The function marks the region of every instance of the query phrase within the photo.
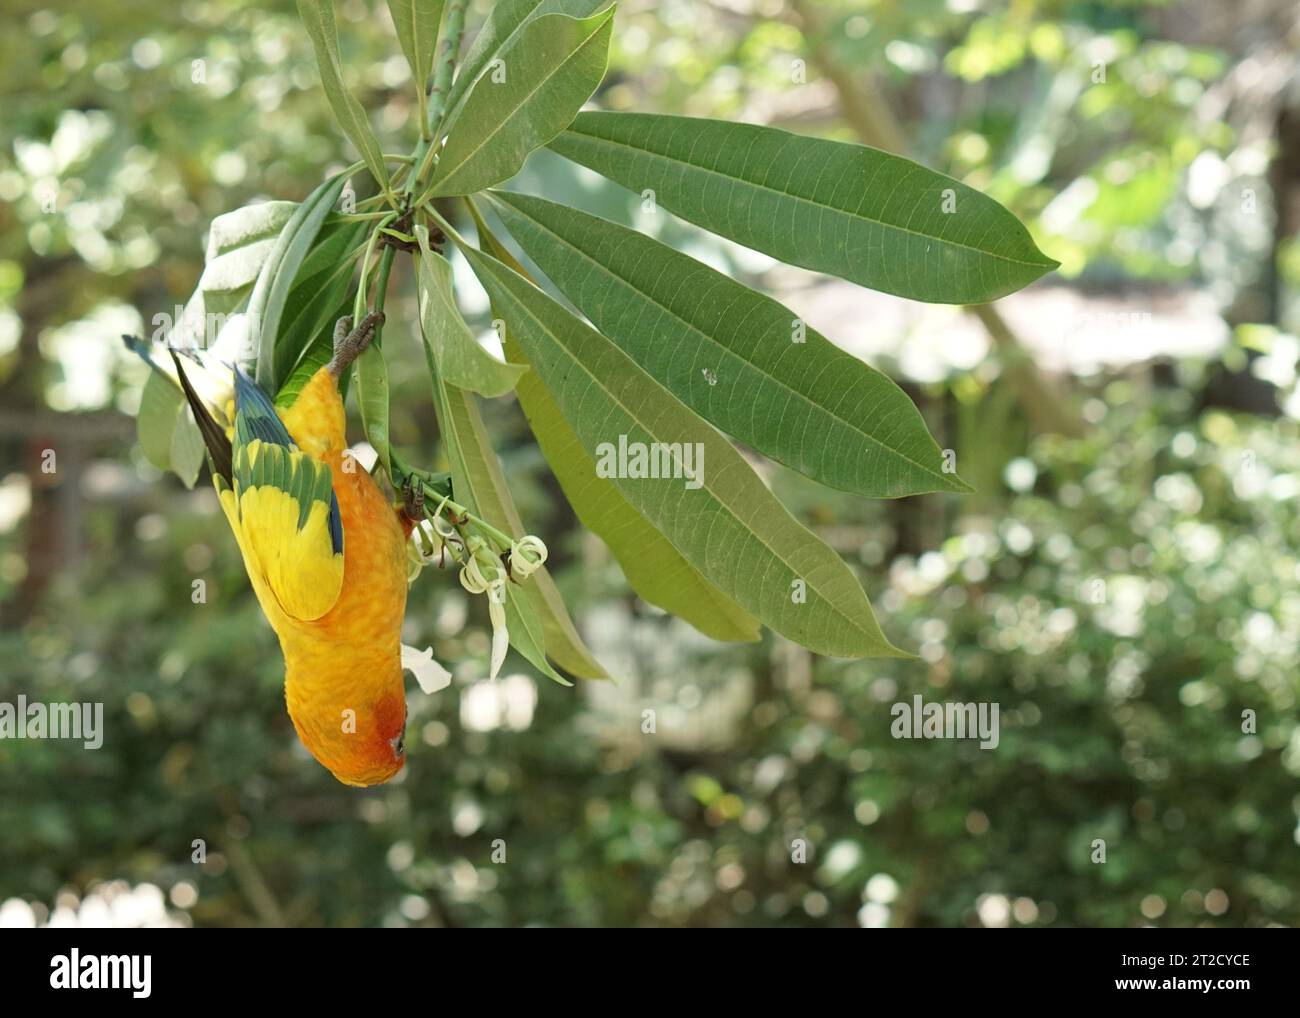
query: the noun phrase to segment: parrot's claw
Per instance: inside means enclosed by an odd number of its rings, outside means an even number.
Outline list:
[[[413,523],[419,523],[426,518],[424,509],[425,493],[423,485],[417,483],[413,477],[407,477],[402,486],[403,503],[403,514]]]
[[[342,344],[347,335],[351,332],[354,319],[352,315],[345,315],[339,319],[336,323],[333,335],[333,346],[335,350]]]
[[[333,336],[333,356],[328,366],[329,373],[335,378],[339,378],[359,355],[365,351],[373,340],[378,328],[385,320],[384,311],[372,310],[365,315],[359,325],[353,328],[353,317],[349,315],[341,318],[337,321]]]

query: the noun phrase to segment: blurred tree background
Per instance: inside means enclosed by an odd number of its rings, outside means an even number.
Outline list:
[[[457,679],[433,698],[410,686],[409,765],[394,784],[362,792],[339,785],[299,747],[282,704],[280,659],[206,480],[192,492],[150,468],[135,445],[132,419],[145,370],[119,347],[120,332],[149,333],[196,285],[208,221],[256,198],[299,198],[351,156],[333,129],[306,37],[288,0],[138,0],[63,6],[8,0],[0,51],[0,700],[103,702],[104,745],[0,740],[0,925],[941,925],[1294,925],[1300,917],[1300,554],[1300,395],[1300,26],[1291,0],[1165,3],[1093,0],[624,0],[601,106],[746,120],[897,149],[988,191],[1023,217],[1061,272],[988,310],[918,306],[792,269],[702,235],[554,156],[538,155],[514,185],[648,230],[766,290],[907,387],[979,495],[867,502],[762,466],[785,501],[856,566],[890,636],[920,653],[917,661],[825,661],[768,634],[759,645],[718,645],[631,597],[611,556],[575,523],[511,399],[489,410],[529,530],[545,536],[580,628],[620,682],[560,689],[512,658],[501,681],[485,682],[490,629],[450,575],[427,570],[411,593],[405,642],[432,646]],[[382,2],[340,0],[344,52],[387,149],[409,147],[412,85]],[[891,739],[891,704],[913,697],[1001,704],[1001,744]],[[433,459],[437,433],[417,346],[390,324],[395,442]],[[458,264],[466,308],[486,317],[485,300]],[[389,322],[413,321],[409,274]]]

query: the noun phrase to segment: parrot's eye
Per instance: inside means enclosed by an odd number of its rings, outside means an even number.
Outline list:
[[[404,733],[389,742],[393,749],[395,757],[401,757],[404,752]]]

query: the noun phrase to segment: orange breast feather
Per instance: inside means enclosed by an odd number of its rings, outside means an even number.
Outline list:
[[[346,453],[344,410],[333,378],[322,368],[307,384],[292,407],[280,414],[299,449],[329,465],[344,531],[344,573],[338,600],[325,614],[310,622],[288,616],[262,588],[257,593],[280,640],[286,662],[286,702],[299,736],[312,753],[342,781],[363,786],[387,780],[400,769],[405,758],[394,750],[406,724],[399,635],[406,601],[405,533],[397,512],[367,471]]]

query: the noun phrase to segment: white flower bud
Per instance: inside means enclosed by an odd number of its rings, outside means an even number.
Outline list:
[[[510,556],[510,571],[512,578],[519,582],[523,581],[543,565],[548,557],[548,549],[541,539],[533,535],[526,535],[512,546]]]
[[[496,679],[504,662],[509,645],[509,641],[504,604],[504,596],[499,600],[489,595],[489,611],[493,629],[491,656],[490,679]]]

